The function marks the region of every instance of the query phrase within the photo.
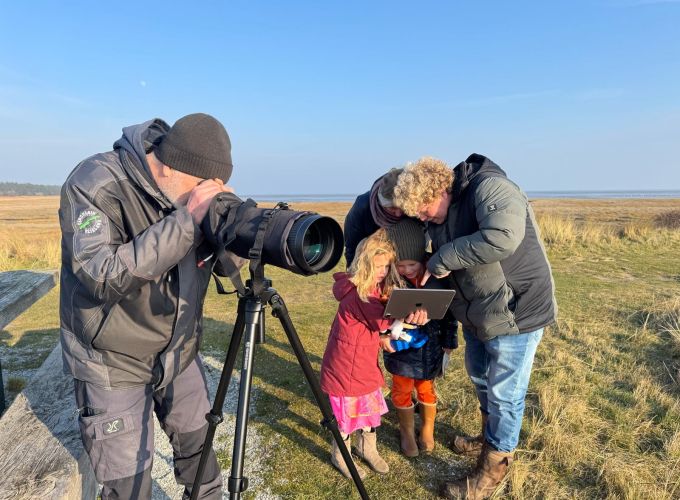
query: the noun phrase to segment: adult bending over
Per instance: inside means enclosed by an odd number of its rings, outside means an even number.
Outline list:
[[[438,277],[449,276],[450,284],[456,291],[452,306],[455,317],[462,324],[465,343],[465,366],[479,399],[482,421],[482,435],[472,438],[457,436],[451,445],[455,452],[470,456],[479,455],[476,467],[469,475],[454,482],[443,482],[440,493],[446,498],[488,498],[507,473],[520,433],[526,394],[535,353],[545,327],[555,321],[557,309],[551,270],[528,199],[519,187],[509,180],[503,170],[488,158],[474,153],[451,170],[443,161],[425,157],[406,168],[399,178],[394,199],[406,214],[427,222],[434,254],[428,262],[428,272]]]
[[[346,264],[348,269],[353,261],[356,249],[360,241],[374,233],[380,228],[387,228],[399,221],[404,213],[393,203],[393,192],[402,168],[392,168],[391,170],[376,180],[370,191],[358,196],[346,216],[344,226]]]
[[[151,498],[153,443],[153,411],[172,444],[176,481],[185,486],[185,499],[190,495],[207,428],[205,415],[210,409],[206,381],[198,352],[202,331],[202,306],[211,275],[211,265],[196,265],[211,254],[199,227],[211,200],[219,192],[231,190],[224,185],[232,171],[230,138],[221,123],[207,114],[192,114],[179,119],[171,128],[159,118],[125,128],[112,150],[84,159],[69,176],[62,189],[59,215],[62,234],[62,254],[60,312],[61,340],[65,371],[73,376],[81,436],[98,481],[103,484],[102,499]],[[221,499],[221,476],[214,452],[210,453],[199,498]]]

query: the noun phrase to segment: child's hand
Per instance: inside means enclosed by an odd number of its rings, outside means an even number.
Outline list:
[[[399,319],[395,319],[390,327],[390,331],[391,331],[390,335],[391,339],[395,340],[399,338],[403,330],[403,325],[404,327],[403,321]]]
[[[417,325],[424,325],[429,321],[428,314],[426,309],[418,309],[403,320],[407,323]]]
[[[389,353],[394,353],[395,351],[391,344],[391,340],[389,336],[384,336],[380,338],[380,347],[381,347],[383,351],[385,351]]]

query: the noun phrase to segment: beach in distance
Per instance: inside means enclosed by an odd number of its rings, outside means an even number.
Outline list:
[[[530,197],[554,273],[559,311],[558,323],[548,328],[537,350],[517,456],[508,480],[508,499],[678,499],[680,490],[680,191],[676,196],[562,197]],[[266,342],[256,347],[246,472],[252,479],[248,494],[258,498],[358,498],[355,488],[328,463],[329,435],[319,424],[321,415],[278,320],[268,317]],[[463,365],[464,340],[454,353],[446,377],[437,381],[439,396],[435,452],[409,460],[400,453],[398,422],[393,410],[386,415],[380,428],[379,449],[391,468],[387,477],[369,473],[364,483],[371,498],[435,499],[438,480],[468,471],[475,463],[453,454],[446,445],[456,433],[476,434],[479,423],[478,405]],[[0,197],[0,271],[60,268],[59,198],[55,196]],[[55,288],[0,333],[0,357],[9,403],[56,345],[59,337],[58,292]],[[284,300],[314,370],[318,372],[337,303],[331,294],[332,272],[305,277],[267,265],[266,272]],[[202,355],[219,371],[236,317],[236,297],[219,295],[211,288],[206,298]],[[295,210],[311,210],[342,222],[354,198],[330,201],[292,196],[283,199]],[[218,458],[228,477],[232,453],[232,436],[228,434],[217,443]],[[225,426],[234,419],[232,404],[225,412]],[[261,206],[273,206],[273,201],[255,195]],[[175,498],[175,490],[163,493],[157,498]],[[342,260],[334,271],[346,269]]]

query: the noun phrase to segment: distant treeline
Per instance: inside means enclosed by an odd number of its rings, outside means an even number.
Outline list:
[[[42,185],[26,183],[0,182],[0,196],[23,196],[46,195],[60,195],[60,186],[46,185]]]

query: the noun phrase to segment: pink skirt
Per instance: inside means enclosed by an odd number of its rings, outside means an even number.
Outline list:
[[[353,397],[351,396],[337,396],[329,395],[330,402],[333,413],[336,418],[340,431],[345,434],[350,434],[356,430],[366,427],[379,427],[382,415],[388,412],[387,404],[380,388],[375,391],[365,395]]]

